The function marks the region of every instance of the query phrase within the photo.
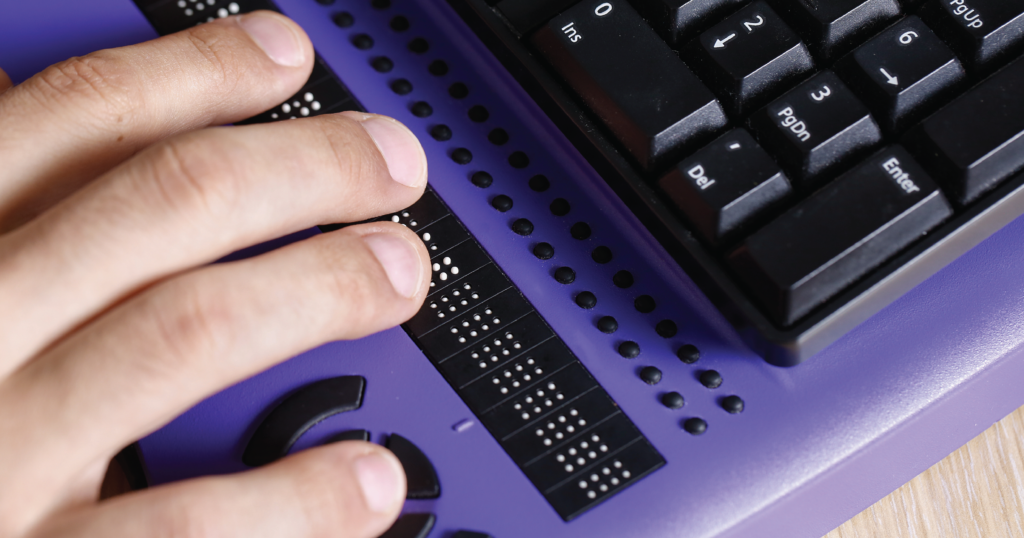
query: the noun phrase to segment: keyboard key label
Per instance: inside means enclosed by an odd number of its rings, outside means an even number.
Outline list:
[[[780,125],[795,134],[797,138],[803,142],[808,142],[812,137],[807,127],[806,123],[798,119],[792,107],[787,107],[778,112],[778,116],[781,118]]]
[[[900,188],[901,187],[908,195],[921,190],[911,178],[909,173],[904,171],[900,165],[900,161],[895,157],[893,157],[883,163],[882,167],[890,174]]]
[[[694,180],[696,186],[701,190],[705,190],[715,184],[715,180],[708,177],[703,166],[698,164],[687,171],[687,175]]]
[[[982,28],[984,24],[979,13],[963,0],[950,0],[950,4],[953,13],[963,18],[969,28]]]

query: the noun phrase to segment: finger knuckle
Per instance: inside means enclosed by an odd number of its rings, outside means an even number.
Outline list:
[[[144,304],[140,318],[150,320],[154,349],[161,350],[162,361],[144,361],[158,369],[157,376],[167,373],[165,369],[175,373],[188,372],[193,373],[208,370],[210,365],[209,358],[216,356],[230,345],[236,317],[228,305],[229,301],[217,290],[194,285],[185,278],[185,282],[176,282],[166,287]]]
[[[390,296],[382,292],[382,280],[387,278],[379,271],[374,270],[377,264],[376,259],[357,241],[353,241],[341,248],[330,242],[323,242],[316,251],[324,277],[320,286],[324,290],[330,306],[335,312],[330,318],[337,324],[339,329],[351,329],[355,326],[373,322],[379,319],[386,310]]]
[[[341,117],[333,117],[317,123],[323,134],[323,139],[327,141],[330,153],[334,158],[334,162],[340,176],[346,178],[351,189],[356,192],[373,190],[379,184],[379,178],[390,178],[386,163],[376,145],[365,131],[353,120]]]
[[[209,79],[216,82],[223,91],[230,92],[237,88],[244,73],[244,68],[252,62],[243,62],[233,41],[227,38],[222,26],[216,25],[199,25],[184,31],[183,36],[198,55],[203,63],[201,67]]]
[[[196,139],[189,141],[172,140],[165,143],[158,149],[147,173],[138,178],[142,183],[136,188],[144,193],[142,199],[149,199],[151,204],[203,226],[207,224],[209,218],[222,217],[240,204],[244,189],[244,171],[235,166],[235,160],[229,156],[234,151],[215,137],[205,137],[201,142]]]
[[[149,526],[150,538],[212,538],[219,535],[216,523],[221,516],[214,513],[201,504],[182,497],[174,497],[165,500],[160,508],[154,515],[154,519]]]
[[[70,100],[89,100],[89,106],[80,108],[94,114],[118,117],[117,122],[124,122],[124,116],[138,109],[142,104],[142,95],[140,87],[130,69],[123,63],[101,51],[87,56],[72,58],[49,67],[27,83],[29,94],[46,103]]]

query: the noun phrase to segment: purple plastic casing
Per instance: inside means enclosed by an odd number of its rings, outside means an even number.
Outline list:
[[[151,484],[244,470],[239,457],[258,420],[286,394],[308,382],[335,375],[362,375],[368,380],[363,408],[324,420],[301,438],[295,450],[311,446],[342,429],[367,428],[377,443],[394,431],[412,440],[430,457],[441,479],[441,498],[406,502],[406,512],[434,511],[439,519],[431,537],[447,536],[456,529],[484,530],[498,537],[812,537],[824,534],[941,459],[1024,402],[1024,275],[1024,219],[1017,220],[806,363],[791,369],[772,367],[746,349],[726,322],[442,0],[395,1],[388,10],[373,9],[369,0],[349,0],[325,7],[312,0],[278,0],[282,9],[307,29],[319,51],[368,110],[394,116],[421,135],[430,163],[432,185],[667,461],[667,465],[574,520],[563,522],[481,425],[456,430],[453,425],[475,417],[401,329],[394,329],[358,341],[331,343],[301,355],[209,398],[140,442]],[[0,16],[0,64],[17,82],[57,59],[155,36],[130,0],[11,2]],[[696,365],[682,364],[673,353],[684,342],[698,345],[703,355]],[[660,393],[678,389],[688,401],[683,410],[671,411],[658,402]],[[695,415],[708,420],[708,432],[699,438],[682,431],[680,422]],[[719,405],[721,397],[737,393],[747,402],[744,413],[730,416]],[[648,364],[661,368],[665,379],[654,388],[638,380],[637,371]],[[511,233],[508,223],[523,216],[533,220],[537,230],[527,239]],[[718,390],[705,389],[696,378],[706,368],[720,371],[725,381]],[[595,292],[599,304],[593,311],[580,310],[571,298],[582,289]],[[443,122],[451,126],[455,138],[442,144],[425,135],[430,126]],[[613,336],[600,333],[593,324],[600,315],[615,315],[621,327]],[[632,272],[638,283],[626,291],[612,286],[611,275],[622,268]],[[381,54],[393,58],[396,68],[385,76],[372,70],[367,60]],[[541,262],[528,253],[539,240],[555,245],[556,258]],[[630,362],[615,351],[622,340],[639,341],[643,354]],[[565,287],[550,277],[555,268],[568,265],[577,270],[577,281]],[[672,319],[681,327],[678,336],[664,340],[653,329],[660,319]],[[572,240],[567,229],[577,221],[587,221],[595,232],[587,241]],[[354,13],[356,25],[343,31],[332,24],[329,15],[343,9]],[[514,198],[514,210],[502,215],[487,204],[499,192]],[[527,188],[527,179],[538,172],[551,178],[551,190],[539,194]],[[509,131],[511,142],[499,148],[487,142],[486,133],[497,125]],[[641,293],[655,297],[658,306],[652,314],[637,313],[632,302]],[[591,261],[590,251],[598,245],[610,246],[616,258],[605,266]],[[483,191],[466,180],[477,169],[494,175],[494,186]],[[469,147],[475,158],[469,166],[456,165],[447,155],[455,147]],[[510,167],[506,159],[513,150],[526,151],[532,162],[524,171]],[[397,97],[387,83],[402,76],[413,82],[414,93]],[[409,113],[410,103],[423,100],[433,105],[434,116],[423,120]],[[466,110],[479,103],[492,113],[486,124],[471,123]],[[559,196],[571,202],[571,214],[556,218],[546,207]],[[348,40],[358,32],[375,38],[373,50],[359,51]],[[445,89],[457,80],[471,88],[468,99],[454,100]],[[398,13],[412,21],[410,30],[396,34],[386,23]],[[404,46],[413,36],[428,39],[430,51],[415,55]],[[443,58],[451,71],[440,77],[429,74],[427,64]]]

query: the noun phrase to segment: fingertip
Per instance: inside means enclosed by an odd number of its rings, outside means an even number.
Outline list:
[[[358,122],[375,144],[386,164],[390,175],[395,182],[416,189],[423,189],[427,183],[427,161],[424,149],[415,134],[402,123],[390,117],[374,114],[354,112],[343,112],[342,114]]]
[[[236,18],[237,23],[269,58],[279,65],[290,67],[298,67],[308,64],[312,56],[312,45],[307,35],[295,22],[280,14],[269,11],[256,11]]]
[[[389,515],[399,511],[406,495],[406,477],[400,462],[390,451],[371,445],[370,449],[363,455],[355,459],[352,463],[352,468],[360,487],[366,506],[374,513]]]

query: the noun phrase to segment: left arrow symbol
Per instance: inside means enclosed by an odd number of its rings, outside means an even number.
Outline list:
[[[736,34],[732,34],[722,39],[718,39],[715,44],[713,48],[719,49],[725,47],[727,43],[736,37]]]

